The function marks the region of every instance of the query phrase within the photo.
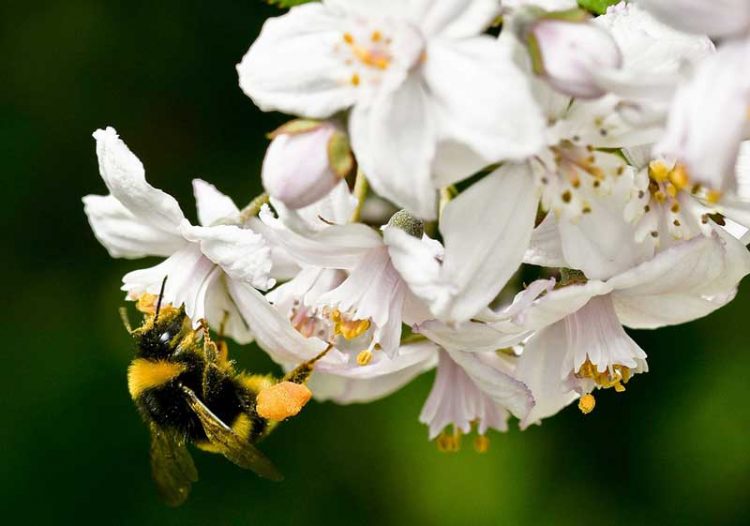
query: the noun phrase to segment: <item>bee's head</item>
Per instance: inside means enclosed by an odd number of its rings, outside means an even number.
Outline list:
[[[140,357],[156,359],[170,359],[177,349],[177,343],[182,340],[185,331],[191,330],[191,324],[182,307],[177,308],[169,304],[161,306],[158,317],[154,314],[147,314],[143,325],[131,333],[137,344],[137,355]]]

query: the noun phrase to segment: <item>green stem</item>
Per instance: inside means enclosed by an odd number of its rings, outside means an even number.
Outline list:
[[[353,193],[357,200],[357,204],[351,216],[350,222],[354,223],[359,222],[361,218],[361,214],[369,189],[369,185],[363,172],[359,169],[358,169],[355,181]]]
[[[267,193],[262,193],[254,198],[241,212],[240,217],[240,224],[244,224],[248,222],[251,218],[256,217],[259,213],[261,209],[264,204],[268,203],[269,197]]]

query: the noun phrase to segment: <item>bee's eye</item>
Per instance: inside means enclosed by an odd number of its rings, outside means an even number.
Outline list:
[[[162,333],[159,338],[159,341],[162,343],[168,343],[171,339],[171,335],[169,331]]]

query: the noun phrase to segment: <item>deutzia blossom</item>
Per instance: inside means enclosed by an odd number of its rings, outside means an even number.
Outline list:
[[[241,342],[249,342],[252,336],[233,299],[237,285],[242,282],[263,290],[272,286],[270,249],[258,233],[238,226],[240,211],[228,197],[218,192],[212,185],[196,179],[193,184],[201,226],[193,226],[185,218],[177,202],[169,195],[147,183],[142,163],[119,138],[112,127],[95,132],[100,173],[110,192],[107,196],[84,196],[85,209],[96,236],[113,257],[138,258],[151,255],[166,257],[163,262],[153,267],[128,273],[124,276],[122,290],[127,291],[127,298],[133,300],[145,293],[158,294],[163,281],[166,277],[163,301],[176,305],[184,305],[186,313],[196,325],[204,318],[214,327],[224,327],[224,333]]]
[[[241,87],[262,110],[278,110],[312,118],[324,118],[352,106],[348,129],[358,162],[376,192],[428,220],[436,216],[436,177],[449,173],[453,176],[468,177],[476,168],[478,157],[485,165],[503,159],[522,158],[536,151],[540,145],[542,121],[523,74],[489,37],[480,35],[498,13],[496,0],[452,0],[389,2],[327,0],[292,8],[288,14],[267,21],[261,33],[238,67]]]

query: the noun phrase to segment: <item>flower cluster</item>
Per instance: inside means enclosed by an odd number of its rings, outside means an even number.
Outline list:
[[[333,347],[318,363],[309,385],[317,398],[345,403],[369,401],[391,393],[425,371],[437,367],[434,385],[419,417],[442,450],[456,450],[460,435],[476,431],[476,449],[487,449],[487,429],[505,430],[512,414],[523,429],[575,402],[585,414],[594,409],[596,389],[622,390],[635,375],[648,371],[647,356],[624,328],[656,328],[700,319],[733,300],[740,280],[750,272],[750,255],[745,247],[750,226],[750,152],[743,142],[750,131],[750,4],[745,0],[645,0],[614,5],[596,17],[570,0],[410,0],[404,1],[326,0],[306,3],[268,21],[237,67],[240,87],[261,110],[283,112],[295,118],[272,133],[261,173],[266,193],[242,209],[208,182],[193,180],[199,225],[190,224],[174,198],[148,184],[143,166],[111,127],[95,133],[101,175],[111,194],[83,198],[93,232],[113,257],[164,256],[158,265],[126,274],[122,287],[130,300],[156,292],[167,275],[164,299],[242,343],[253,340],[285,369]]]

